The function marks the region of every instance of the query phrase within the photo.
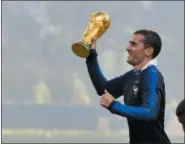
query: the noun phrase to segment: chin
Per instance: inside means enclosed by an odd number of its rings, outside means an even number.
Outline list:
[[[131,65],[133,65],[132,61],[128,59],[127,58],[127,63]]]
[[[127,63],[131,65],[132,66],[138,65],[137,64],[137,63],[131,60],[127,60]]]

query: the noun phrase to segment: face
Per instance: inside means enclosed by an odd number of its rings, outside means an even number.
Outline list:
[[[148,58],[150,56],[150,52],[149,54],[148,49],[147,50],[144,46],[144,36],[141,34],[134,34],[129,42],[129,44],[127,48],[128,53],[129,55],[127,59],[127,62],[133,66],[138,65],[142,63],[144,59]]]

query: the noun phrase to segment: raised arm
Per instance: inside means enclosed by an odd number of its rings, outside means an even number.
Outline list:
[[[92,82],[95,88],[98,95],[101,96],[104,92],[105,88],[106,89],[116,98],[117,98],[123,94],[125,81],[126,81],[126,74],[123,75],[115,78],[111,80],[108,80],[106,79],[101,71],[97,58],[97,54],[95,49],[91,49],[90,52],[90,56],[86,59],[86,63],[89,75]]]

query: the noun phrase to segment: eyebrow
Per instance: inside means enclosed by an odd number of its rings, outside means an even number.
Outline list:
[[[129,43],[134,46],[138,44],[137,43],[133,41],[130,40]]]

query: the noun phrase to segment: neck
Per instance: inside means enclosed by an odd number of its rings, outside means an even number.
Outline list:
[[[145,60],[140,63],[140,64],[134,66],[133,65],[134,69],[139,69],[140,70],[148,63],[149,63],[150,60],[149,59],[145,59]]]

